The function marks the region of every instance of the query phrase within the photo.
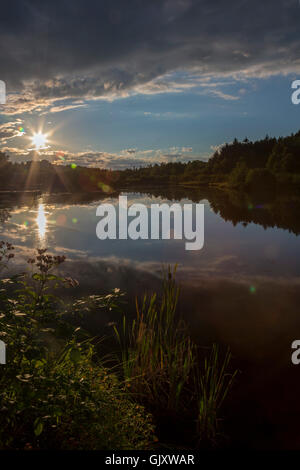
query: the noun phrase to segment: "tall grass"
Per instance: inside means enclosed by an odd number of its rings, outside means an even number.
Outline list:
[[[194,413],[195,433],[198,433],[199,441],[216,442],[220,421],[219,417],[220,409],[231,387],[236,373],[229,375],[228,370],[231,357],[230,352],[226,353],[225,358],[221,361],[219,349],[214,344],[210,353],[203,361],[199,361],[198,347],[194,344],[189,335],[187,327],[183,320],[178,317],[177,310],[179,291],[174,279],[176,268],[171,272],[170,267],[164,277],[161,300],[155,293],[149,297],[144,296],[140,303],[136,298],[136,317],[130,324],[124,315],[121,329],[114,325],[114,331],[121,348],[121,361],[123,375],[130,391],[159,416],[162,410],[188,416]]]
[[[174,280],[175,269],[173,275],[169,269],[164,279],[162,297],[159,302],[156,293],[148,297],[144,296],[141,303],[136,299],[136,318],[129,325],[125,316],[123,320],[122,332],[115,327],[115,334],[121,346],[122,354],[122,364],[124,377],[133,393],[137,394],[152,407],[157,407],[172,410],[177,410],[184,385],[188,382],[194,363],[194,346],[187,333],[186,325],[176,315],[179,292]]]
[[[227,350],[225,357],[221,360],[219,348],[216,344],[213,344],[210,355],[204,359],[204,364],[203,369],[196,371],[196,390],[198,410],[197,423],[197,429],[199,442],[204,441],[208,441],[215,444],[217,441],[218,433],[220,426],[220,420],[219,416],[221,407],[233,384],[234,379],[237,373],[236,369],[232,374],[228,373],[229,364],[231,359],[231,353]]]

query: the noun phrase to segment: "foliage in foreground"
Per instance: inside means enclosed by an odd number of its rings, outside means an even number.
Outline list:
[[[55,257],[45,254],[45,250],[39,250],[38,256],[28,262],[33,268],[30,275],[19,277],[13,281],[9,279],[0,281],[0,290],[1,315],[0,322],[1,339],[5,341],[7,348],[7,364],[0,369],[0,449],[7,449],[146,449],[153,440],[153,428],[150,415],[129,396],[114,374],[110,373],[102,364],[96,361],[93,347],[90,341],[83,340],[80,330],[64,324],[54,298],[49,290],[51,283],[54,288],[64,281],[53,273],[53,269],[65,260],[61,257]],[[13,257],[13,246],[1,242],[0,255],[2,267]],[[62,326],[72,334],[66,340],[58,336],[58,329],[62,330]],[[13,291],[12,299],[8,295],[8,291]],[[107,302],[111,301],[111,296],[107,296]],[[106,296],[101,300],[105,305]]]
[[[230,352],[223,359],[217,346],[213,346],[211,353],[203,358],[199,349],[190,338],[186,324],[178,317],[177,308],[179,290],[175,282],[173,273],[169,270],[164,280],[161,299],[155,294],[136,302],[136,318],[131,322],[124,316],[122,328],[114,326],[115,334],[121,347],[121,353],[114,373],[105,367],[91,341],[82,330],[66,322],[64,318],[75,318],[84,312],[116,308],[120,294],[118,288],[106,296],[93,296],[75,301],[69,308],[52,293],[60,286],[76,286],[77,282],[70,278],[60,278],[54,271],[66,258],[59,256],[51,256],[44,250],[38,250],[38,255],[28,261],[30,268],[28,273],[0,281],[0,338],[5,341],[7,348],[7,364],[0,369],[0,449],[145,449],[150,447],[155,440],[151,412],[159,428],[163,415],[177,423],[184,419],[186,428],[180,430],[180,440],[189,427],[189,446],[217,445],[221,432],[222,405],[231,388],[236,373],[229,373]],[[0,242],[0,267],[4,268],[14,255],[12,244]]]
[[[124,316],[122,328],[114,327],[116,336],[121,348],[121,361],[124,379],[129,385],[132,393],[153,412],[154,416],[158,417],[167,412],[170,417],[192,416],[192,420],[195,424],[196,445],[216,445],[220,434],[220,429],[222,405],[231,388],[237,372],[229,373],[229,366],[231,355],[228,350],[223,359],[217,345],[213,345],[211,353],[203,359],[199,350],[189,336],[187,327],[184,322],[177,314],[177,307],[179,291],[174,279],[174,273],[169,270],[163,284],[163,291],[161,301],[154,293],[149,299],[145,296],[140,306],[137,300],[136,307],[136,317],[130,325]]]
[[[197,369],[196,376],[196,390],[198,414],[197,419],[197,426],[198,442],[204,441],[209,442],[216,442],[217,440],[220,421],[219,413],[223,403],[232,387],[233,381],[238,371],[234,371],[233,374],[228,374],[228,369],[231,358],[231,354],[228,349],[223,360],[220,359],[220,354],[218,346],[214,344],[209,356],[205,358],[203,369],[200,373]]]

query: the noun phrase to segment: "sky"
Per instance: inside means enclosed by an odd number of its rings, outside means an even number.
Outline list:
[[[48,136],[37,156],[58,164],[72,164],[117,169],[170,161],[206,160],[223,144],[237,138],[254,140],[268,136],[286,135],[300,130],[300,107],[291,103],[291,81],[300,78],[300,4],[299,0],[133,0],[15,0],[1,5],[0,20],[0,79],[6,83],[6,103],[0,106],[0,149],[10,155],[11,160],[21,162],[37,157],[32,136],[39,132]]]

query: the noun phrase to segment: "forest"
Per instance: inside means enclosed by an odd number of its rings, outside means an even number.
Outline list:
[[[260,189],[272,189],[295,186],[300,186],[300,130],[296,133],[286,137],[271,138],[267,135],[263,140],[252,142],[246,138],[241,143],[236,139],[230,144],[226,144],[216,151],[207,162],[196,160],[185,163],[177,162],[151,166],[144,168],[123,170],[122,179],[123,184],[163,184],[191,186],[196,186],[208,185],[241,189],[251,191]]]
[[[195,160],[184,163],[179,161],[151,165],[123,170],[115,170],[85,167],[74,164],[70,165],[54,165],[46,160],[15,163],[11,162],[8,155],[0,151],[0,190],[38,190],[48,192],[98,192],[109,193],[127,187],[132,187],[168,185],[173,186],[179,185],[196,187],[205,185],[241,189],[248,191],[256,191],[262,189],[272,190],[286,188],[300,189],[300,130],[296,133],[286,137],[271,138],[267,135],[264,139],[253,142],[246,138],[241,142],[236,139],[231,143],[227,143],[214,153],[208,161]]]

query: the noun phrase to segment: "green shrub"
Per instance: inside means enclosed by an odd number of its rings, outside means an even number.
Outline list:
[[[238,162],[237,164],[231,173],[230,173],[228,181],[230,185],[231,186],[235,187],[239,187],[244,185],[246,180],[248,169],[244,161],[241,162]]]
[[[20,448],[61,449],[146,449],[153,438],[153,429],[150,417],[141,406],[133,402],[121,386],[115,376],[102,367],[96,365],[91,361],[92,351],[88,352],[74,341],[67,344],[59,358],[52,358],[48,355],[34,359],[20,353],[13,356],[9,355],[9,362],[1,376],[1,385],[0,444],[2,449]]]
[[[293,175],[290,173],[284,172],[280,172],[282,173],[276,173],[276,177],[278,185],[283,186],[289,187],[292,183],[293,185]],[[296,174],[295,176],[297,176]]]
[[[153,427],[150,415],[146,413],[143,407],[137,404],[113,374],[97,361],[90,340],[83,341],[80,330],[70,326],[73,335],[67,342],[57,336],[57,327],[61,327],[63,323],[61,315],[55,305],[56,300],[49,290],[50,283],[56,288],[63,280],[52,272],[65,259],[45,254],[45,250],[39,250],[38,256],[28,262],[34,269],[29,276],[16,279],[18,289],[14,289],[13,281],[8,279],[0,281],[0,299],[2,310],[0,321],[0,338],[5,341],[7,349],[7,364],[0,367],[0,449],[146,449],[153,440]],[[11,257],[12,246],[8,244],[1,244],[1,262],[3,267]],[[111,303],[111,296],[103,296],[102,303]],[[8,288],[15,291],[13,297],[8,295]]]
[[[300,185],[300,176],[299,174],[296,174],[292,175],[292,182],[294,185],[299,187]]]
[[[265,168],[256,168],[249,170],[246,179],[246,185],[248,189],[253,190],[261,190],[275,188],[276,186],[276,179],[272,172]]]

